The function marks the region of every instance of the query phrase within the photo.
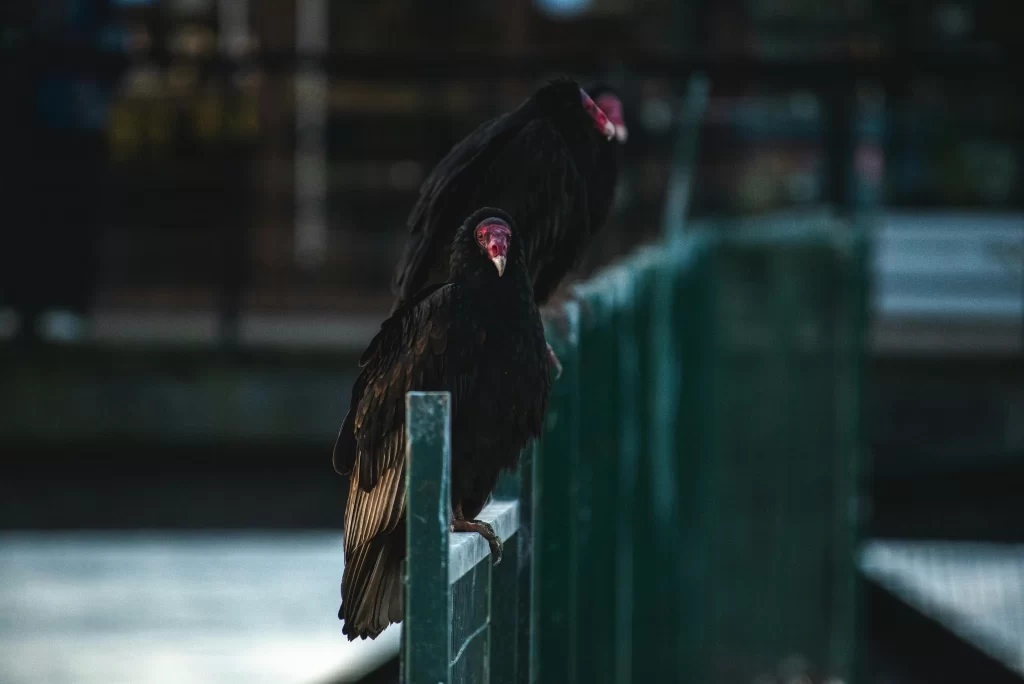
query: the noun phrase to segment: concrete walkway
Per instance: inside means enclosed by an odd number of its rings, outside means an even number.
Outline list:
[[[336,616],[343,559],[341,533],[208,533],[0,533],[0,682],[11,684],[305,684],[349,680],[371,670],[397,653],[399,633],[393,626],[374,642],[347,642]]]
[[[875,540],[868,543],[862,554],[861,567],[867,576],[923,615],[943,625],[956,635],[997,660],[1016,673],[1024,675],[1024,545],[966,542]]]

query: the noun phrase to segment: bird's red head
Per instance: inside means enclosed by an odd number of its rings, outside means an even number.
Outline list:
[[[507,259],[508,248],[512,235],[511,227],[503,219],[492,217],[480,222],[475,229],[475,236],[479,245],[486,253],[497,269],[499,277],[503,275]]]
[[[596,129],[605,136],[609,140],[616,135],[616,126],[609,120],[608,116],[593,100],[584,90],[580,89],[582,104],[584,109],[593,120]]]
[[[623,109],[621,101],[618,97],[611,93],[603,93],[597,97],[596,102],[597,106],[607,115],[608,120],[612,123],[615,128],[615,137],[620,143],[624,143],[627,139],[628,133],[624,120]]]

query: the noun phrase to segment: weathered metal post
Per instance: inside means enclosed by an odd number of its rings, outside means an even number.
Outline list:
[[[450,665],[452,618],[452,592],[449,580],[450,470],[451,397],[449,392],[409,392],[406,398],[407,463],[406,468],[408,498],[407,525],[407,546],[403,658],[403,677],[406,684],[448,684],[450,680]]]
[[[563,365],[563,376],[554,383],[545,426],[545,432],[533,464],[533,579],[531,681],[575,684],[575,625],[576,545],[575,534],[576,490],[575,475],[577,464],[579,425],[578,382],[579,365],[576,347],[579,333],[579,304],[570,302],[564,305],[564,317],[568,330],[564,337],[558,334],[557,326],[548,326],[549,338]]]
[[[519,530],[510,538],[505,538],[503,559],[501,563],[491,569],[491,588],[489,600],[489,611],[490,629],[493,636],[490,643],[489,660],[490,684],[514,684],[519,681],[519,668],[527,669],[520,662],[520,650],[518,644],[521,637],[518,627],[520,619],[520,564],[520,555],[523,550],[521,479],[520,474],[525,467],[523,458],[530,462],[527,448],[521,456],[519,471],[502,475],[494,495],[494,500],[520,500],[518,512],[520,523]],[[525,638],[530,638],[527,631]]]
[[[614,319],[618,359],[619,386],[617,390],[620,410],[616,481],[615,542],[616,547],[614,601],[615,612],[614,629],[615,658],[614,681],[623,684],[632,683],[633,653],[634,577],[634,499],[639,458],[637,436],[641,427],[634,409],[640,384],[637,378],[638,358],[637,342],[631,323],[636,305],[635,294],[635,280],[627,270],[621,270],[616,278],[618,305]]]
[[[522,452],[519,469],[520,491],[519,524],[517,551],[517,627],[516,645],[517,665],[516,680],[517,684],[529,684],[531,680],[531,658],[533,637],[532,628],[533,582],[533,466],[539,445],[535,441]]]
[[[619,305],[620,279],[629,277],[627,268],[617,268],[605,273],[575,290],[581,306],[578,354],[580,416],[578,446],[580,456],[576,473],[578,492],[575,523],[577,532],[576,643],[587,645],[576,650],[577,682],[616,682],[616,658],[620,656],[616,640],[616,602],[612,598],[597,600],[616,595],[618,519],[622,514],[618,500],[620,432],[614,428],[622,419],[619,388],[621,384],[616,317]]]

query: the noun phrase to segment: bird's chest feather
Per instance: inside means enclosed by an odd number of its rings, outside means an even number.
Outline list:
[[[543,337],[533,334],[533,326],[528,323],[515,325],[491,324],[476,331],[474,348],[475,364],[483,393],[494,399],[490,402],[484,402],[480,409],[490,411],[494,420],[512,422],[523,420],[534,403],[542,385],[547,368]]]
[[[458,367],[452,369],[457,375],[455,382],[470,389],[459,407],[457,421],[468,428],[477,440],[486,443],[516,442],[527,439],[540,424],[550,381],[543,331],[538,317],[494,315],[475,319],[468,325],[462,338],[467,344]]]

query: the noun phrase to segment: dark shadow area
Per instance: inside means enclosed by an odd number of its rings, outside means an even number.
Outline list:
[[[398,657],[389,660],[372,672],[357,680],[361,684],[398,684],[400,681],[400,661]],[[325,682],[324,684],[348,684],[343,680]]]
[[[870,537],[910,539],[979,540],[1010,542],[1024,542],[1024,495],[1024,463],[999,468],[987,467],[962,470],[958,472],[895,476],[876,476],[871,483],[873,517],[870,526]]]
[[[865,485],[872,504],[867,533],[868,537],[1010,541],[1024,541],[1024,440],[1024,367],[1019,357],[891,357],[875,359],[870,369],[868,419],[871,457]]]
[[[963,684],[969,682],[992,684],[1019,684],[1020,678],[993,659],[958,638],[941,625],[925,617],[885,590],[869,582],[865,582],[867,625],[867,680],[876,684]]]
[[[331,467],[331,444],[309,445],[157,447],[149,445],[46,449],[20,449],[18,462],[8,461],[0,489],[0,527],[10,529],[246,529],[341,529],[348,485]]]

